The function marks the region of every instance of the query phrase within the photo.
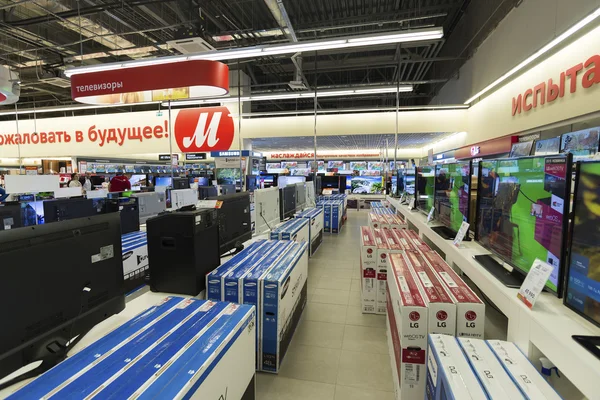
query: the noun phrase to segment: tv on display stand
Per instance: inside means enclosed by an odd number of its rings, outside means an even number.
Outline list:
[[[454,231],[446,226],[438,226],[434,227],[431,227],[432,230],[444,239],[447,240],[454,240],[456,236],[457,232]],[[463,241],[471,241],[470,236],[469,238],[467,234],[463,239]]]
[[[503,264],[496,261],[492,255],[476,255],[472,257],[497,279],[509,288],[520,288],[523,282],[525,277],[515,269],[510,271],[504,268]]]

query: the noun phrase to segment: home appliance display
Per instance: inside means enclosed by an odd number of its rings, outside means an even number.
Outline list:
[[[124,309],[125,301],[123,290],[123,264],[121,254],[121,239],[119,214],[104,214],[96,216],[31,227],[27,229],[4,230],[0,232],[0,257],[3,266],[12,266],[12,268],[3,268],[3,281],[8,282],[27,282],[27,290],[16,284],[5,284],[0,292],[1,301],[12,306],[3,308],[2,315],[6,322],[0,332],[0,379],[24,366],[37,361],[43,362],[30,373],[25,373],[0,386],[2,388],[44,372],[65,358],[69,350],[92,328],[100,322]],[[49,269],[49,260],[56,260]]]
[[[526,141],[528,142],[514,143],[512,146],[511,151],[509,157],[511,158],[518,157],[522,157],[529,156],[533,147],[533,141]]]
[[[434,205],[435,187],[435,168],[432,166],[421,166],[416,169],[416,204],[417,209],[426,214],[428,214]]]
[[[534,155],[539,156],[551,155],[555,154],[559,154],[560,150],[561,138],[557,137],[543,140],[536,140],[535,145]]]
[[[223,184],[225,185],[218,185],[220,186],[221,194],[223,195],[234,194],[236,193],[236,189],[235,185]]]
[[[577,164],[577,172],[572,237],[570,252],[570,262],[568,267],[564,300],[565,305],[600,327],[600,212],[598,204],[600,191],[600,162],[584,162]]]
[[[220,255],[224,254],[233,249],[241,249],[244,242],[252,238],[252,230],[250,208],[250,194],[245,192],[208,198],[211,200],[218,200],[223,202],[217,213],[219,230],[219,241]]]
[[[156,179],[155,180],[154,184],[155,188],[157,186],[172,187],[172,181],[171,177],[162,176],[158,176],[154,178]]]
[[[296,189],[295,184],[291,186],[283,187],[279,188],[280,198],[280,217],[281,221],[293,217],[296,210]]]
[[[572,154],[576,157],[582,157],[594,155],[598,152],[600,127],[569,133],[563,134],[561,138],[561,152],[567,152]]]
[[[513,271],[509,272],[498,263],[490,255],[474,256],[480,263],[508,287],[519,287],[537,257],[555,267],[545,287],[560,296],[562,288],[562,273],[565,262],[564,250],[566,247],[570,185],[572,155],[563,156],[531,157],[512,159],[485,160],[480,162],[478,186],[476,228],[476,238],[483,246],[512,267]]]
[[[436,219],[445,226],[431,228],[438,234],[448,240],[454,239],[463,222],[469,223],[470,201],[470,189],[472,170],[470,161],[449,164],[437,165],[435,171],[435,198]]]
[[[350,189],[352,194],[381,194],[384,192],[384,188],[383,177],[379,176],[351,176],[346,177],[347,187],[349,182]]]

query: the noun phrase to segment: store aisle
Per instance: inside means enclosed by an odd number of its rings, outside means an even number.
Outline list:
[[[348,210],[348,220],[340,235],[327,234],[321,247],[309,263],[308,290],[308,303],[284,361],[279,375],[257,373],[257,400],[393,400],[393,385],[387,344],[385,316],[361,314],[360,305],[359,254],[359,226],[368,224],[366,211]]]

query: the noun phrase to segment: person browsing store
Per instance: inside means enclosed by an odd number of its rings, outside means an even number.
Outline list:
[[[120,192],[127,191],[131,190],[131,184],[128,178],[123,173],[119,172],[116,176],[111,179],[109,186],[109,192]]]

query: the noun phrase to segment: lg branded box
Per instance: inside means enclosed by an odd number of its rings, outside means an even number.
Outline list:
[[[405,259],[403,254],[391,254],[390,259],[390,267],[387,280],[388,288],[387,314],[394,351],[392,355],[395,359],[396,370],[392,372],[396,374],[399,385],[396,389],[396,397],[405,400],[419,400],[423,399],[425,387],[427,335],[428,327],[428,312],[427,305]]]
[[[392,254],[399,254],[404,252],[404,248],[400,244],[398,239],[393,230],[387,229],[376,230],[376,241],[379,243],[383,242],[386,244],[378,247],[377,280],[377,301],[376,314],[385,314],[387,309],[386,304],[387,300],[387,276],[389,265],[389,256]]]
[[[361,279],[362,305],[362,313],[375,313],[377,304],[377,278],[376,274],[377,266],[377,245],[374,234],[371,228],[367,226],[361,226],[361,242],[360,257]]]
[[[419,236],[416,232],[407,229],[403,229],[396,232],[402,237],[401,242],[405,245],[410,246],[412,250],[423,252],[431,251],[431,249]]]
[[[259,360],[260,370],[267,372],[277,373],[290,343],[307,301],[308,249],[308,242],[293,243],[288,259],[274,267],[260,282],[262,300],[259,307],[261,323],[259,325],[261,339],[259,343]]]
[[[430,269],[420,253],[412,251],[406,251],[405,256],[409,263],[409,266],[421,288],[428,305],[428,334],[446,334],[454,336],[456,331],[456,306],[453,301],[450,294],[434,272]]]
[[[122,235],[122,247],[123,267],[125,291],[128,292],[137,288],[145,284],[145,279],[148,273],[149,266],[148,263],[148,255],[147,236],[146,232],[140,232],[138,231]]]
[[[496,340],[488,340],[487,344],[512,380],[519,388],[528,400],[559,400],[561,398],[517,347],[514,343]]]
[[[466,337],[484,339],[485,305],[447,263],[434,251],[423,252],[424,257],[429,265],[440,278],[440,280],[446,287],[457,307],[456,332],[456,337]]]
[[[254,345],[255,331],[255,308],[246,306],[174,297],[168,297],[67,359],[19,390],[10,397],[16,399],[65,398],[166,399],[254,399],[255,351]]]
[[[497,400],[509,399],[514,400],[526,399],[511,379],[484,340],[467,338],[459,338],[458,342],[471,366],[476,375],[487,393],[490,399]]]
[[[462,400],[466,399],[475,400],[487,400],[489,398],[471,368],[455,338],[451,336],[434,334],[429,336],[427,367],[427,383],[425,399],[432,400],[444,400],[448,399],[457,400]]]
[[[369,226],[374,229],[380,229],[381,227],[380,215],[374,212],[370,212],[368,215],[369,221]]]

